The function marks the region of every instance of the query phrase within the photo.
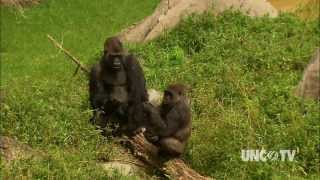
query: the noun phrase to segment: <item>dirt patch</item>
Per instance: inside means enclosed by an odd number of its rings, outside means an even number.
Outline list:
[[[307,4],[309,2],[307,1],[311,2],[311,0],[269,0],[270,3],[277,9],[283,11],[293,11],[297,9],[297,8]]]
[[[176,25],[185,17],[193,13],[199,14],[205,12],[210,12],[214,14],[218,14],[228,9],[238,10],[250,16],[261,16],[268,15],[271,17],[275,17],[278,15],[278,11],[268,2],[264,0],[257,1],[255,0],[162,0],[159,4],[155,10],[153,14],[147,17],[140,22],[135,24],[127,29],[121,32],[119,36],[122,41],[131,42],[145,42],[153,39],[158,36],[164,31],[172,28]]]
[[[34,150],[29,146],[20,142],[13,138],[5,136],[0,136],[0,156],[4,161],[6,165],[15,160],[44,157],[44,153],[39,151]]]
[[[280,11],[285,12],[292,12],[296,14],[304,19],[314,19],[319,18],[320,8],[320,1],[318,0],[293,0],[269,0],[269,1],[274,7]]]

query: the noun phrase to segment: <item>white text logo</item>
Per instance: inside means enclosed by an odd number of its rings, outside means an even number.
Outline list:
[[[293,161],[296,153],[296,150],[287,150],[271,151],[267,151],[263,149],[261,150],[248,149],[250,150],[242,150],[241,153],[241,159],[244,161],[264,161],[262,162],[269,161],[280,161],[278,160],[285,161]]]

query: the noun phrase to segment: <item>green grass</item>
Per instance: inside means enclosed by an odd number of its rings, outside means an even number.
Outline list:
[[[302,100],[293,96],[294,91],[303,71],[319,41],[320,30],[318,22],[304,22],[287,14],[275,19],[264,18],[254,19],[239,14],[228,12],[219,17],[201,16],[190,18],[181,24],[173,31],[146,45],[135,46],[133,51],[138,53],[145,61],[144,66],[149,86],[162,89],[171,82],[183,82],[191,86],[192,109],[193,115],[193,133],[185,157],[192,166],[202,173],[220,178],[262,179],[283,178],[287,179],[296,177],[313,178],[319,176],[319,156],[317,148],[319,144],[319,103]],[[240,157],[241,149],[263,149],[267,150],[294,149],[300,149],[294,162],[271,161],[267,162],[243,162]]]
[[[147,44],[127,45],[141,59],[149,87],[163,90],[169,83],[180,82],[188,84],[191,88],[193,131],[187,150],[183,157],[192,167],[203,174],[221,179],[315,179],[320,176],[319,167],[319,118],[319,102],[305,101],[293,96],[293,92],[301,77],[303,71],[320,39],[320,27],[317,21],[304,21],[290,15],[282,15],[278,18],[250,18],[237,13],[226,12],[222,16],[214,17],[209,15],[195,16],[187,19],[172,31]],[[127,0],[114,3],[105,1],[101,4],[96,1],[73,3],[69,2],[47,1],[42,5],[26,10],[23,17],[15,10],[2,7],[1,11],[1,85],[6,93],[5,104],[1,110],[0,134],[13,136],[39,150],[48,152],[48,157],[42,160],[20,161],[7,168],[3,168],[1,175],[12,177],[26,175],[34,178],[45,179],[49,178],[64,179],[78,178],[85,179],[101,179],[107,175],[94,163],[101,157],[110,158],[116,153],[113,149],[112,140],[102,138],[88,122],[91,113],[88,104],[87,81],[84,75],[72,76],[74,65],[60,52],[54,48],[46,38],[47,32],[63,42],[64,46],[69,49],[86,64],[92,64],[99,53],[105,38],[117,32],[122,28],[150,13],[158,1],[135,2]],[[293,162],[270,161],[264,162],[245,162],[241,160],[241,149],[263,149],[269,150],[300,149]],[[114,173],[113,177],[120,176]]]
[[[62,0],[56,1],[48,0],[43,1],[40,5],[25,9],[23,14],[12,8],[1,7],[1,87],[6,93],[6,101],[1,110],[0,134],[13,136],[39,150],[48,151],[49,157],[42,160],[19,162],[11,168],[1,171],[0,176],[14,177],[23,175],[43,179],[51,178],[60,179],[72,179],[81,177],[81,179],[98,179],[108,175],[96,164],[96,160],[100,157],[107,158],[114,152],[110,140],[103,139],[88,122],[91,113],[88,106],[87,89],[87,78],[82,74],[72,77],[76,66],[48,40],[46,35],[50,34],[60,42],[85,64],[92,64],[95,60],[96,55],[101,49],[106,38],[118,32],[122,29],[150,14],[157,5],[158,0],[145,1],[135,0],[104,1],[96,0],[87,1],[69,0]]]
[[[48,0],[35,7],[25,9],[23,14],[11,8],[1,7],[1,56],[3,73],[2,78],[4,84],[13,79],[22,78],[25,76],[32,76],[32,80],[36,76],[41,79],[40,75],[45,79],[55,74],[61,78],[72,73],[74,65],[66,61],[63,53],[58,51],[47,38],[47,34],[51,35],[64,45],[63,46],[70,50],[80,59],[85,63],[89,62],[93,55],[103,47],[103,43],[106,37],[117,33],[122,29],[150,14],[157,5],[158,0],[154,0],[142,2],[137,0],[103,1],[94,0],[89,2],[74,0],[62,0],[56,1],[52,0]]]

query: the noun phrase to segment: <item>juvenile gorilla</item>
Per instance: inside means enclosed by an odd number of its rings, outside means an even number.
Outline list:
[[[121,41],[116,37],[111,37],[106,40],[104,46],[104,53],[100,61],[96,64],[95,64],[91,70],[89,80],[89,98],[91,106],[94,111],[93,116],[90,121],[98,126],[102,129],[106,127],[108,123],[113,123],[110,121],[116,119],[120,125],[120,129],[125,129],[125,131],[130,133],[136,130],[140,124],[140,122],[143,118],[143,107],[142,103],[148,101],[148,97],[146,89],[145,80],[143,71],[136,58],[132,54],[127,55],[124,50]]]
[[[165,91],[162,103],[158,109],[153,106],[149,103],[144,103],[144,110],[149,119],[150,123],[147,127],[145,134],[148,140],[158,145],[160,149],[160,153],[166,154],[170,156],[178,156],[182,154],[185,148],[187,141],[191,134],[191,113],[190,109],[186,95],[186,89],[184,85],[178,84],[173,84],[168,87]]]

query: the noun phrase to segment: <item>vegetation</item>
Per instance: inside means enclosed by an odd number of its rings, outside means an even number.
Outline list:
[[[1,17],[1,88],[5,91],[6,97],[5,104],[1,109],[0,134],[14,137],[38,150],[47,152],[48,157],[43,160],[23,161],[17,162],[10,168],[0,170],[0,179],[6,176],[10,179],[19,176],[29,176],[35,179],[45,179],[49,178],[60,179],[98,179],[108,175],[96,164],[96,160],[107,159],[115,153],[110,140],[102,138],[89,121],[91,114],[88,103],[87,82],[85,75],[80,73],[73,77],[75,65],[66,58],[64,54],[53,46],[46,36],[49,33],[86,64],[92,64],[95,60],[96,55],[103,47],[104,40],[124,28],[150,14],[157,5],[158,0],[143,1],[137,0],[105,1],[95,0],[88,1],[68,0],[46,0],[21,12],[13,8],[0,7]],[[118,177],[119,173],[110,175]]]
[[[320,176],[319,167],[319,102],[304,100],[293,96],[293,92],[312,53],[320,39],[320,27],[317,21],[303,21],[291,15],[284,14],[277,18],[250,18],[238,13],[227,12],[217,17],[209,15],[194,16],[187,19],[172,31],[147,44],[131,44],[126,46],[141,59],[149,87],[162,90],[171,82],[182,82],[188,84],[191,89],[190,96],[192,100],[193,126],[192,136],[186,152],[183,157],[191,166],[201,173],[221,179],[279,179],[304,178],[315,179]],[[24,10],[24,14],[13,9],[1,7],[2,32],[1,37],[1,87],[7,95],[1,111],[0,134],[14,136],[38,150],[48,152],[45,159],[18,161],[9,167],[2,166],[0,177],[28,176],[33,178],[44,179],[48,178],[63,179],[79,178],[84,179],[101,179],[107,176],[120,177],[118,173],[109,175],[96,165],[96,161],[102,158],[107,159],[116,155],[111,139],[104,138],[87,122],[91,114],[88,104],[87,81],[85,76],[80,74],[73,77],[74,65],[67,61],[63,53],[55,49],[46,38],[47,33],[63,41],[63,45],[88,65],[94,63],[99,55],[105,38],[117,32],[122,28],[150,13],[158,1],[141,2],[125,0],[114,3],[107,1],[74,2],[70,1],[46,1],[41,5]],[[247,162],[241,160],[241,149],[262,149],[278,151],[282,149],[294,149],[298,151],[293,162],[287,161]]]

